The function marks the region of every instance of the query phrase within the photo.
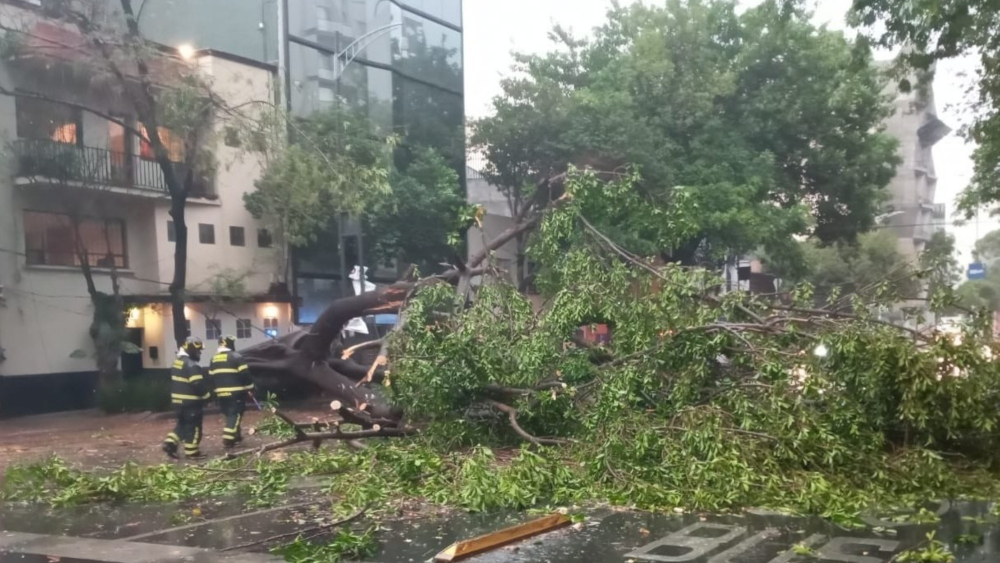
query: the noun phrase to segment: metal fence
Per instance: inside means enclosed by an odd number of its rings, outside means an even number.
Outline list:
[[[15,175],[21,177],[60,182],[78,182],[90,185],[144,190],[168,194],[168,187],[159,163],[139,156],[92,147],[80,146],[48,140],[28,139],[18,139],[12,143],[16,166]],[[197,177],[192,188],[192,196],[211,197],[209,180]],[[175,162],[175,171],[180,177],[184,175],[183,164]]]

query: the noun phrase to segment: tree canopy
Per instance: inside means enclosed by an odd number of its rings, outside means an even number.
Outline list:
[[[476,122],[473,143],[488,157],[487,176],[496,186],[522,200],[531,196],[529,186],[576,161],[607,171],[625,162],[635,166],[643,179],[634,187],[647,212],[672,205],[681,191],[691,200],[696,231],[672,247],[661,247],[655,221],[640,220],[624,223],[601,216],[590,217],[600,227],[617,234],[629,250],[646,255],[663,252],[674,259],[693,263],[700,250],[743,252],[764,246],[774,253],[792,251],[791,234],[811,234],[824,243],[849,239],[870,228],[896,166],[896,142],[882,131],[882,123],[890,112],[881,77],[864,45],[850,43],[839,33],[815,27],[800,3],[768,1],[739,15],[732,0],[670,0],[663,8],[639,4],[611,9],[606,23],[588,40],[576,39],[557,27],[552,34],[558,49],[543,56],[516,54],[516,74],[502,82],[504,93],[493,101],[495,115]]]
[[[844,295],[868,288],[888,280],[887,290],[898,298],[915,297],[919,294],[919,284],[913,276],[918,267],[899,252],[897,238],[891,231],[882,229],[859,235],[855,244],[841,242],[832,245],[824,246],[814,239],[798,242],[802,265],[792,265],[782,262],[768,262],[768,271],[789,282],[796,283],[807,282],[814,288],[817,301],[824,302],[827,298]]]

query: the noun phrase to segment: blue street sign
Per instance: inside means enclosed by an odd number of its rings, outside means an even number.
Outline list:
[[[969,264],[968,268],[967,275],[968,280],[975,280],[984,279],[986,274],[985,267],[983,263],[976,262]]]

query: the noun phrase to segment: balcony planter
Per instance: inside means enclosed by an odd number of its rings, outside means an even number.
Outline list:
[[[36,177],[62,181],[84,180],[82,172],[83,162],[76,147],[59,143],[42,141],[43,142],[24,142],[16,152],[17,156],[17,162],[16,175],[22,177]]]

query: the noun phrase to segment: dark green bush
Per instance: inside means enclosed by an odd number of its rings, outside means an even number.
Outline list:
[[[170,410],[170,378],[164,375],[143,374],[138,377],[127,380],[117,387],[99,390],[98,399],[98,406],[104,412],[109,414],[131,412],[144,412],[148,411],[159,412]]]

